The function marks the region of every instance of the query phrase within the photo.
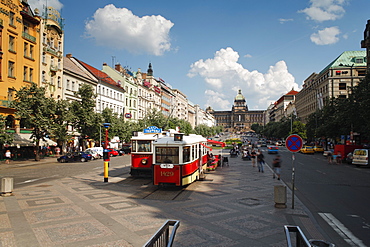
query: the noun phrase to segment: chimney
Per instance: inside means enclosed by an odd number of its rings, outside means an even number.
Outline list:
[[[121,65],[120,64],[116,64],[115,66],[115,70],[116,70],[122,73],[123,71],[123,69]]]
[[[65,56],[68,58],[72,58],[72,54],[70,53],[69,53]]]

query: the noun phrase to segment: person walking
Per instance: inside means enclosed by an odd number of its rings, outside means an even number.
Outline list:
[[[264,156],[261,150],[258,150],[257,155],[257,159],[258,165],[257,163],[258,169],[258,171],[264,173],[264,167],[263,167],[265,163],[264,158]]]
[[[10,150],[7,150],[5,154],[6,161],[5,162],[6,164],[10,164],[11,154]]]
[[[273,171],[274,171],[273,175],[273,179],[275,179],[275,173],[276,175],[278,180],[280,180],[281,168],[281,159],[280,155],[278,155],[274,158],[273,163]]]
[[[251,159],[253,168],[254,167],[256,167],[256,153],[254,149],[252,149],[251,154]]]

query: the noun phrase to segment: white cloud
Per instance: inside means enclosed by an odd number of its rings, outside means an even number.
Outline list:
[[[226,96],[223,94],[209,89],[205,91],[205,94],[207,98],[206,105],[206,107],[210,106],[214,109],[226,110],[230,110],[231,109],[227,107],[230,106],[230,102],[229,101],[224,99]]]
[[[97,44],[112,47],[118,49],[124,49],[132,53],[145,53],[159,56],[171,49],[171,45],[169,35],[170,30],[174,24],[170,21],[159,15],[146,16],[140,17],[136,16],[129,10],[125,8],[116,8],[112,3],[104,7],[97,10],[94,14],[91,20],[86,22],[85,28],[87,36],[95,39]]]
[[[288,19],[280,18],[279,21],[282,25],[283,24],[287,22],[293,21],[293,19]]]
[[[29,0],[28,2],[32,10],[37,9],[35,8],[39,9],[40,13],[42,13],[43,7],[44,6],[49,6],[54,8],[59,11],[62,9],[63,5],[59,0]]]
[[[340,31],[338,27],[329,27],[331,28],[326,28],[322,30],[320,30],[316,33],[312,34],[310,38],[312,42],[313,42],[318,45],[328,45],[336,43],[339,41],[339,37],[338,36],[340,33]]]
[[[345,11],[343,7],[348,1],[349,0],[310,0],[311,5],[310,7],[303,10],[297,11],[300,13],[304,13],[307,15],[307,19],[309,19],[320,22],[331,20],[335,20],[340,18],[344,15]]]
[[[244,56],[244,57],[249,58],[253,57],[251,56],[253,55],[247,54],[245,55]]]
[[[207,103],[220,109],[232,109],[227,100],[233,100],[236,95],[237,90],[241,89],[244,96],[250,109],[265,109],[271,101],[276,101],[281,95],[286,93],[293,88],[298,89],[298,84],[295,83],[295,79],[288,71],[287,64],[283,61],[278,61],[275,65],[271,65],[268,71],[264,74],[255,70],[251,72],[238,63],[239,54],[230,47],[216,51],[214,58],[210,58],[205,60],[201,59],[192,64],[188,74],[190,78],[198,75],[203,78],[209,88],[206,92]]]

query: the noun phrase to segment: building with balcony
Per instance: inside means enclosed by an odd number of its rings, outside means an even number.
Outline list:
[[[273,120],[274,122],[278,122],[285,117],[288,118],[292,113],[292,105],[294,105],[295,99],[295,95],[299,93],[293,89],[286,94],[282,96],[276,101],[272,110],[270,120],[274,119]]]
[[[62,19],[60,13],[52,7],[45,6],[40,15],[41,20],[40,26],[39,39],[41,42],[40,46],[41,46],[39,55],[40,67],[40,79],[39,86],[45,87],[47,96],[55,99],[59,99],[63,98],[63,59],[64,36]],[[38,15],[39,10],[34,10]]]
[[[234,99],[234,104],[232,107],[231,111],[214,111],[211,107],[207,108],[207,112],[212,114],[216,120],[216,125],[223,127],[225,131],[234,132],[243,132],[250,131],[252,124],[258,124],[263,125],[265,124],[264,117],[264,110],[249,110],[244,96],[242,94],[240,89],[237,95]]]
[[[109,66],[104,62],[102,71],[106,73],[114,80],[124,89],[123,100],[124,105],[123,112],[125,121],[137,121],[138,117],[137,109],[138,105],[138,86],[137,81],[134,77],[134,75],[131,71],[126,68],[123,68],[120,64],[116,64],[114,69]]]
[[[143,119],[151,111],[155,110],[159,112],[161,111],[161,101],[162,103],[161,94],[161,86],[159,81],[155,79],[153,75],[153,70],[150,62],[148,68],[147,73],[142,73],[140,69],[136,72],[136,77],[138,85],[138,119]]]
[[[38,83],[39,79],[39,56],[40,52],[39,45],[38,31],[40,27],[40,18],[33,13],[27,1],[14,0],[16,1],[0,1],[0,12],[0,114],[6,118],[6,125],[9,131],[19,133],[20,129],[24,129],[23,122],[15,118],[14,114],[15,110],[10,107],[10,102],[15,98],[15,91],[20,89],[21,87],[30,85],[31,82]]]
[[[329,64],[319,73],[313,73],[304,81],[302,90],[296,95],[295,105],[296,105],[297,116],[302,122],[307,123],[309,115],[320,109],[330,102],[330,98],[347,98],[351,92],[351,88],[357,85],[357,83],[365,77],[366,71],[366,51],[345,51],[333,61]]]

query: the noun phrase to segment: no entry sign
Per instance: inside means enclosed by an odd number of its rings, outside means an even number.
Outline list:
[[[296,152],[300,151],[303,145],[303,141],[301,137],[298,135],[294,134],[287,137],[286,140],[285,144],[287,149],[292,152]]]

